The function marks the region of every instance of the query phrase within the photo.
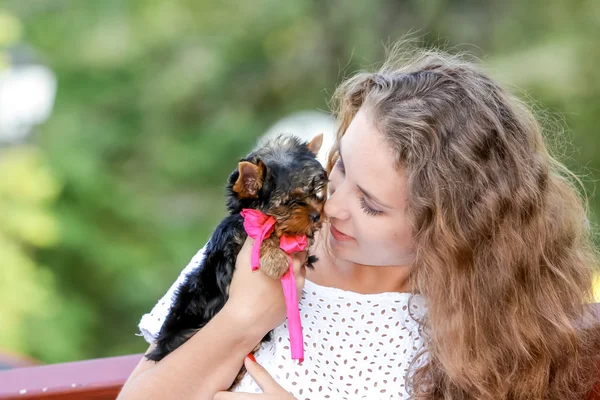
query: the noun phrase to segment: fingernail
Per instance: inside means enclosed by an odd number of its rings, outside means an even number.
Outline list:
[[[251,361],[256,362],[256,360],[253,354],[251,353],[249,353],[247,357],[251,360]]]

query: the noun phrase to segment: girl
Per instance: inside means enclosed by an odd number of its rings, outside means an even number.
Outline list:
[[[120,398],[237,399],[249,398],[490,399],[585,399],[598,375],[600,323],[585,303],[591,300],[592,267],[597,261],[585,223],[584,203],[571,183],[569,172],[548,154],[539,126],[528,109],[470,62],[438,52],[418,52],[407,62],[388,61],[377,73],[362,72],[340,84],[335,94],[335,112],[339,120],[337,139],[329,158],[330,186],[325,210],[329,220],[312,250],[320,259],[314,271],[296,271],[304,293],[300,304],[305,340],[305,361],[299,365],[290,360],[284,307],[280,284],[249,270],[250,238],[239,256],[228,303],[207,327],[158,364],[141,361],[125,386]],[[145,316],[139,326],[150,343],[158,331],[177,281],[151,314]],[[253,395],[221,392],[231,384],[244,359],[249,372],[236,391],[262,393]],[[263,345],[256,355],[257,364],[244,357],[269,330],[275,329],[273,342]],[[201,251],[187,269],[196,267]]]

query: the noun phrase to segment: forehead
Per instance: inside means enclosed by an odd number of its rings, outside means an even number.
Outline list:
[[[401,199],[405,184],[404,178],[396,168],[393,150],[384,137],[371,122],[369,114],[361,109],[355,116],[340,142],[340,149],[345,167],[347,176],[351,178],[354,183],[390,206],[399,206],[403,203]]]

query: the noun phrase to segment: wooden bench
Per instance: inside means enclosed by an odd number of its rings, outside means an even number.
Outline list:
[[[0,371],[0,399],[35,399],[58,400],[104,400],[115,399],[125,381],[142,357],[142,354],[131,355],[39,366]]]
[[[131,355],[58,364],[19,368],[4,371],[0,371],[0,399],[34,399],[57,400],[110,400],[115,399],[127,378],[141,358],[142,354]],[[600,375],[599,383],[587,400],[600,400]],[[600,316],[600,303],[594,305]]]

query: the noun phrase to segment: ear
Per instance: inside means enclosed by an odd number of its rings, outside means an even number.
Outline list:
[[[323,134],[321,133],[317,135],[307,144],[308,149],[315,155],[317,155],[322,145],[323,139]]]
[[[241,161],[238,166],[239,176],[236,182],[233,186],[233,191],[237,193],[240,198],[254,198],[258,197],[258,192],[262,186],[265,168],[265,166],[263,162],[259,160],[257,164],[246,161]]]

